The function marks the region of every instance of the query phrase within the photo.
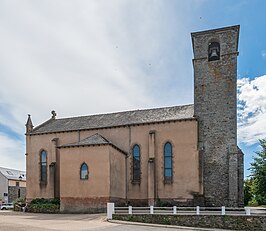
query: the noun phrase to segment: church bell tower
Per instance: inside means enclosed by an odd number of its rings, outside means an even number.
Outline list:
[[[241,206],[243,199],[243,189],[242,185],[243,179],[243,159],[242,154],[237,147],[237,97],[236,93],[237,81],[237,62],[239,33],[240,25],[193,33],[191,34],[192,38],[194,57],[193,61],[194,71],[194,113],[198,120],[198,145],[200,156],[200,166],[202,174],[202,182],[205,201],[205,206]]]

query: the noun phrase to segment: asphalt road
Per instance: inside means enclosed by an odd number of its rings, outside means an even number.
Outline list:
[[[8,211],[0,211],[0,231],[43,231],[60,230],[83,231],[97,230],[98,231],[147,231],[167,231],[171,230],[180,231],[184,231],[184,229],[179,229],[156,227],[148,227],[146,226],[132,225],[111,223],[105,220],[105,214],[98,215],[86,214],[34,214],[18,212]],[[189,231],[194,229],[185,229]]]

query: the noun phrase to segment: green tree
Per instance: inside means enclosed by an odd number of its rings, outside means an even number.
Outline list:
[[[262,148],[260,151],[256,152],[257,156],[253,158],[253,162],[251,164],[251,169],[250,167],[251,172],[251,176],[253,180],[253,191],[255,198],[259,205],[265,205],[266,203],[266,140],[259,140],[261,148]]]
[[[253,191],[252,182],[253,184],[252,178],[245,180],[244,183],[244,205],[247,206],[252,200],[254,198]]]

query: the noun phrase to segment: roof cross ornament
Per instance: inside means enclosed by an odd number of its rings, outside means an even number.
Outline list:
[[[56,117],[56,113],[53,109],[51,112],[52,116],[52,119],[55,119]]]

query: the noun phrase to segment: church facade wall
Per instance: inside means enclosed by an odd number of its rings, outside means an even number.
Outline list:
[[[110,165],[109,146],[92,146],[90,147],[84,147],[62,148],[60,150],[60,161],[61,165],[60,172],[60,202],[61,200],[60,210],[66,212],[87,212],[88,208],[99,209],[106,206],[110,193]],[[80,168],[83,163],[86,163],[88,167],[88,179],[80,179]]]
[[[98,133],[105,137],[120,148],[129,152],[127,159],[115,149],[111,148],[109,159],[105,159],[105,152],[98,147],[91,153],[97,153],[99,159],[94,160],[95,164],[102,172],[104,168],[99,166],[96,162],[104,163],[110,161],[111,166],[107,169],[117,169],[111,171],[106,179],[110,180],[103,185],[112,185],[109,192],[101,196],[103,203],[111,199],[118,202],[127,201],[132,204],[139,204],[143,205],[149,203],[148,193],[152,196],[150,203],[155,203],[158,199],[167,201],[171,199],[173,203],[179,201],[185,202],[193,200],[193,193],[200,193],[201,189],[199,177],[199,172],[197,142],[197,120],[191,120],[177,121],[145,125],[101,129],[76,132],[69,132],[28,136],[27,165],[29,188],[28,186],[27,195],[28,200],[38,197],[51,198],[55,197],[55,187],[60,188],[60,198],[68,197],[74,207],[78,200],[74,200],[75,193],[72,193],[71,188],[80,188],[74,182],[72,183],[74,175],[69,176],[70,172],[79,172],[79,164],[87,158],[85,148],[80,147],[76,148],[56,148],[52,140],[58,139],[57,146],[76,142],[94,134]],[[170,142],[173,147],[173,177],[172,182],[165,183],[163,175],[164,163],[163,150],[165,142]],[[149,135],[152,130],[155,135],[155,142],[154,161],[155,165],[154,172],[153,188],[154,192],[148,192],[149,167]],[[139,144],[141,152],[141,177],[139,182],[132,182],[132,148],[135,144]],[[39,155],[42,150],[46,150],[48,155],[48,169],[50,169],[46,185],[40,184],[40,159]],[[50,166],[54,158],[53,156],[56,151],[59,153],[60,158],[55,159],[58,165],[60,164],[59,180],[52,174],[54,170]],[[95,170],[91,168],[90,170],[92,178]],[[66,165],[66,161],[71,161],[71,166]],[[70,153],[73,149],[77,149],[78,155],[76,152]],[[96,190],[98,182],[94,182]],[[119,170],[120,178],[116,177]],[[86,204],[84,201],[86,197],[85,195],[82,203]],[[122,176],[128,177],[126,181]]]
[[[130,154],[127,160],[127,186],[128,190],[127,199],[130,203],[139,205],[148,203],[148,164],[149,158],[148,154],[149,150],[149,146],[148,142],[149,138],[149,131],[155,131],[155,163],[156,167],[155,182],[155,187],[154,198],[165,200],[171,199],[177,201],[182,201],[185,203],[193,199],[193,194],[202,192],[202,188],[200,183],[199,164],[197,145],[197,120],[185,120],[183,121],[179,121],[167,123],[161,123],[117,128],[86,131],[81,132],[81,137],[85,138],[98,132],[124,150],[128,150]],[[171,184],[165,184],[163,174],[164,159],[163,158],[163,147],[166,142],[171,142],[173,146],[173,180]],[[141,178],[140,182],[132,182],[132,164],[133,163],[131,150],[136,143],[140,146],[141,154]]]
[[[110,162],[109,160],[110,170],[110,201],[114,201],[117,205],[124,205],[126,201],[125,202],[126,196],[126,167],[126,155],[122,153],[110,146],[109,147],[109,154]]]
[[[59,186],[59,181],[57,178],[55,183],[54,172],[53,174],[54,168],[50,167],[54,159],[52,154],[55,154],[56,148],[52,140],[58,137],[58,145],[75,141],[76,139],[76,133],[52,133],[54,134],[49,134],[29,136],[26,137],[26,159],[27,181],[27,196],[26,196],[29,201],[35,198],[55,198],[54,186],[57,185]],[[45,184],[40,182],[40,154],[43,149],[47,152],[47,170],[48,172],[47,177],[47,181]],[[60,160],[59,155],[57,155],[57,159],[56,161],[58,166],[59,166]],[[59,175],[59,167],[56,168],[57,175]]]
[[[142,200],[148,197],[148,187],[147,187],[149,175],[148,171],[149,165],[149,155],[148,157],[149,147],[148,140],[150,131],[154,131],[155,135],[155,156],[154,160],[155,166],[155,170],[154,191],[153,196],[154,200],[167,200],[171,199],[177,201],[186,201],[193,198],[191,191],[200,192],[199,177],[198,155],[197,146],[197,121],[178,121],[178,122],[150,125],[132,127],[131,132],[131,148],[135,144],[139,144],[141,149],[141,178],[140,183],[132,183],[132,179],[128,178],[129,185],[128,200],[133,202],[138,200]],[[173,175],[172,182],[165,183],[164,178],[164,146],[167,142],[171,142],[173,149]],[[132,176],[132,155],[131,153],[128,164],[130,165],[129,171],[129,176]]]

